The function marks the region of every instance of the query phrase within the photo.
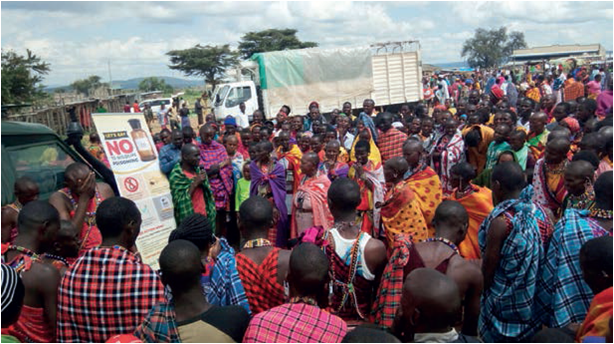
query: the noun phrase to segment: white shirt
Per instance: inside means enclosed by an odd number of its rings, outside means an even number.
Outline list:
[[[237,126],[241,128],[248,128],[249,126],[248,114],[239,113],[236,115],[231,116],[234,117],[237,123]]]

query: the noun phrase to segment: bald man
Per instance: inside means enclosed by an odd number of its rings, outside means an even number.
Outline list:
[[[106,199],[114,196],[114,192],[108,184],[100,182],[96,182],[96,174],[85,164],[76,162],[68,166],[65,171],[65,187],[51,195],[48,202],[57,209],[60,215],[60,220],[68,220],[72,222],[76,228],[80,230],[81,251],[80,255],[87,250],[99,246],[102,242],[102,237],[96,223],[95,216],[98,206]]]
[[[595,194],[593,187],[595,173],[594,172],[594,167],[590,162],[583,160],[577,160],[569,163],[565,169],[564,180],[565,189],[567,190],[567,194],[563,202],[563,210],[570,208],[581,210],[590,210],[593,208],[595,201]]]
[[[421,268],[413,271],[407,277],[403,286],[401,305],[398,309],[393,328],[393,333],[405,343],[414,342],[418,343],[437,342],[441,343],[450,342],[477,342],[477,339],[460,334],[455,330],[454,325],[459,315],[461,308],[461,301],[458,288],[452,279],[433,269]]]
[[[544,157],[538,160],[535,165],[532,183],[534,188],[533,200],[553,212],[556,219],[560,218],[563,212],[561,208],[567,192],[565,188],[565,180],[564,176],[567,164],[569,163],[568,153],[570,148],[570,140],[562,138],[558,138],[547,142]]]
[[[293,198],[292,209],[291,238],[297,237],[305,230],[314,226],[320,226],[327,230],[333,226],[333,218],[328,206],[326,195],[327,195],[331,183],[327,175],[322,174],[318,174],[319,156],[314,152],[307,152],[302,157],[300,166],[303,176]]]
[[[14,186],[15,202],[2,207],[1,214],[1,241],[3,244],[12,242],[18,234],[17,223],[18,214],[25,205],[30,202],[38,199],[39,195],[39,188],[36,182],[27,176],[22,176],[16,180]]]
[[[538,112],[531,115],[529,119],[529,123],[530,129],[527,139],[527,143],[533,154],[535,160],[539,159],[544,151],[549,131],[545,128],[548,120],[548,115],[543,112]]]
[[[387,185],[387,191],[384,198],[384,203],[375,207],[381,207],[381,217],[389,248],[394,247],[394,239],[396,234],[410,234],[414,240],[422,240],[432,236],[432,233],[428,233],[426,222],[420,209],[420,205],[415,194],[408,183],[404,181],[404,176],[407,171],[409,166],[406,160],[402,157],[395,157],[388,160],[384,165],[384,175]]]

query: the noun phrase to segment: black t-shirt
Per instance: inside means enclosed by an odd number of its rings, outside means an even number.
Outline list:
[[[210,309],[198,316],[191,319],[185,320],[177,323],[178,328],[179,327],[187,325],[200,321],[202,321],[216,328],[230,337],[237,343],[241,342],[248,326],[250,319],[249,315],[243,307],[239,306],[231,306],[221,307],[212,305]]]

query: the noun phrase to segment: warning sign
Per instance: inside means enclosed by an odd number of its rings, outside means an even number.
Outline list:
[[[130,192],[135,192],[137,191],[139,187],[139,183],[138,182],[135,178],[131,177],[129,177],[124,180],[124,185],[127,191]]]

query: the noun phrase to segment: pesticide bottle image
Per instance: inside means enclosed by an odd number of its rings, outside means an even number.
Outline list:
[[[142,161],[150,161],[156,159],[156,155],[154,151],[146,132],[142,129],[140,119],[129,119],[128,122],[132,129],[130,135],[135,144],[137,151],[139,156]]]

